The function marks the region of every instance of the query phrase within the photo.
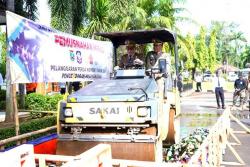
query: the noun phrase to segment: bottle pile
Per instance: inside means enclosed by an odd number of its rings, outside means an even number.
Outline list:
[[[188,161],[199,147],[202,143],[204,139],[208,136],[210,130],[202,128],[198,128],[191,134],[187,137],[182,139],[179,143],[175,144],[164,150],[163,151],[166,158],[165,159],[166,162],[176,162],[187,163]]]

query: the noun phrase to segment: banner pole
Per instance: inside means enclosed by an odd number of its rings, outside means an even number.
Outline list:
[[[6,119],[9,120],[13,121],[12,111],[14,114],[15,130],[16,136],[19,135],[19,119],[17,106],[16,95],[16,84],[12,84],[11,81],[11,73],[10,66],[9,51],[7,51],[6,60],[6,78],[7,82],[6,98],[6,113],[9,112],[10,116],[11,117]],[[8,33],[7,16],[7,12],[6,15],[6,35],[7,49],[8,47],[9,42],[8,39]],[[9,97],[8,92],[9,90],[10,95]]]
[[[19,121],[18,110],[17,106],[16,93],[16,84],[11,84],[12,94],[13,107],[15,118],[14,117],[15,121],[15,128],[16,136],[20,135],[19,134],[19,129],[20,131],[19,126]]]

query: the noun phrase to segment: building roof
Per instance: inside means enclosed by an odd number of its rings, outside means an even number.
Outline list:
[[[224,71],[230,72],[234,72],[239,71],[239,68],[236,67],[231,65],[222,65],[218,67],[217,70],[220,69]]]

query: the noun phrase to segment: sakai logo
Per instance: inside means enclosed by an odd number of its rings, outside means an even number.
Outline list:
[[[99,114],[103,113],[108,114],[119,114],[120,111],[119,110],[121,109],[113,107],[111,108],[107,108],[109,107],[104,108],[96,107],[98,108],[93,107],[89,109],[89,114]]]

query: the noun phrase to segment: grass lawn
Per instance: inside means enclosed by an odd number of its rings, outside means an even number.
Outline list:
[[[202,82],[202,87],[203,91],[211,91],[213,90],[214,92],[213,83],[211,82]],[[226,80],[226,84],[224,90],[228,91],[229,92],[233,92],[234,90],[234,82],[227,82]],[[196,88],[196,82],[193,82],[193,87],[195,91]]]

